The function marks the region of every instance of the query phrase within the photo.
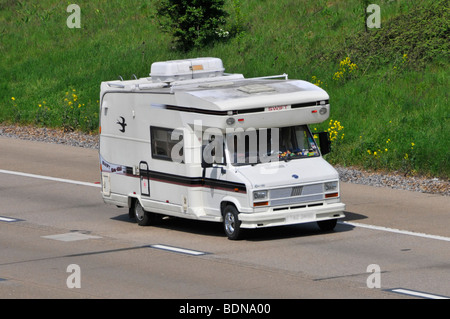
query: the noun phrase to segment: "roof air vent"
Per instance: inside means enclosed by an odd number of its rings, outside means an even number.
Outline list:
[[[168,83],[176,81],[185,80],[223,76],[224,70],[222,60],[218,58],[202,58],[179,60],[175,60],[152,63],[150,76],[151,76],[153,82],[164,82]]]

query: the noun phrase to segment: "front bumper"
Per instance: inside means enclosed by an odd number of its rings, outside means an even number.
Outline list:
[[[277,226],[297,224],[333,219],[341,218],[345,217],[344,213],[345,209],[345,204],[340,202],[338,203],[330,203],[324,202],[322,203],[318,203],[306,205],[285,207],[279,208],[275,207],[271,207],[267,210],[262,212],[244,213],[239,214],[239,218],[242,228],[257,228]]]

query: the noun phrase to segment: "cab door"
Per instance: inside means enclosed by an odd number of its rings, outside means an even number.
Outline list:
[[[220,204],[223,198],[226,194],[224,187],[227,179],[226,172],[225,147],[222,139],[217,138],[213,135],[206,139],[204,139],[202,149],[202,165],[204,186],[203,189],[203,199],[205,210],[208,215],[221,216],[220,208]]]

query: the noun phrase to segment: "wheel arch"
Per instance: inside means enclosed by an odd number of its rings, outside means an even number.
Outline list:
[[[138,197],[129,195],[128,198],[128,204],[129,216],[130,218],[134,218],[134,206],[137,200],[138,201],[139,201]]]
[[[220,204],[220,211],[223,218],[223,216],[225,207],[229,205],[231,205],[235,207],[238,211],[239,213],[241,210],[241,206],[237,200],[235,198],[231,197],[224,197]]]

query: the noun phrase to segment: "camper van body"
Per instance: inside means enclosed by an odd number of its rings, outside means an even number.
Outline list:
[[[136,217],[140,224],[150,224],[160,216],[172,216],[224,223],[225,232],[231,240],[238,238],[243,228],[255,228],[313,222],[319,222],[320,227],[333,229],[336,219],[343,217],[345,206],[340,200],[338,172],[324,160],[307,125],[325,121],[329,116],[329,96],[324,90],[306,81],[271,78],[245,78],[240,74],[223,74],[222,60],[215,58],[194,59],[162,62],[152,64],[151,77],[125,81],[102,82],[100,97],[100,139],[101,193],[105,203],[129,208],[131,216]],[[287,147],[279,144],[284,134],[298,144]]]

